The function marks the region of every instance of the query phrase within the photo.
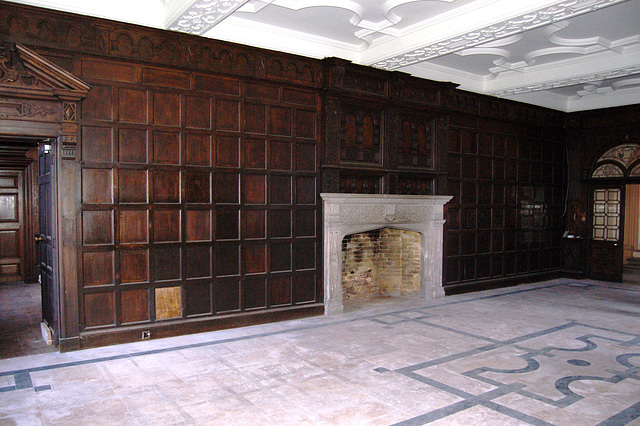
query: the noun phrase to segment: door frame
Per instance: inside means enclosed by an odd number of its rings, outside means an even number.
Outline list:
[[[587,187],[589,192],[588,197],[588,206],[587,253],[586,272],[587,278],[594,279],[602,279],[594,276],[591,259],[594,242],[593,234],[594,226],[594,214],[593,210],[594,204],[594,193],[596,189],[613,188],[620,190],[620,199],[619,214],[620,220],[619,225],[619,234],[617,242],[611,243],[619,252],[616,256],[616,275],[620,276],[615,281],[622,281],[622,270],[624,250],[624,213],[626,192],[625,194],[626,184],[623,180],[603,180],[590,181]]]
[[[50,139],[52,147],[52,175],[53,183],[52,198],[56,235],[56,242],[53,255],[54,261],[54,284],[58,295],[59,323],[55,335],[59,337],[59,348],[61,352],[78,349],[80,345],[79,324],[79,284],[78,234],[81,218],[79,211],[81,174],[77,154],[78,146],[82,142],[79,122],[81,103],[88,95],[91,87],[67,71],[59,67],[23,45],[8,41],[0,45],[0,66],[5,74],[13,76],[11,80],[0,80],[0,106],[2,110],[0,117],[0,136],[5,139],[35,138]],[[74,59],[74,69],[81,69],[80,59]]]

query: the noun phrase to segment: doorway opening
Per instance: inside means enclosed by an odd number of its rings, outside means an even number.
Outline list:
[[[589,278],[615,282],[629,281],[640,284],[640,237],[639,233],[640,199],[640,143],[625,143],[611,148],[598,158],[592,170],[590,182],[590,224],[588,264],[587,274]],[[634,272],[633,276],[628,272]]]
[[[41,270],[42,248],[39,241],[42,237],[42,217],[40,210],[44,207],[53,212],[52,198],[42,198],[39,182],[42,162],[39,158],[39,152],[50,151],[51,140],[40,137],[0,137],[0,331],[0,359],[57,351],[52,339],[47,340],[48,326],[42,327],[43,320],[46,316],[44,310],[47,306],[40,275]]]

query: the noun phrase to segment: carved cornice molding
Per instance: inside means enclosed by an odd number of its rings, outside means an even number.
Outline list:
[[[197,0],[189,7],[167,25],[168,29],[187,33],[191,34],[202,35],[243,5],[249,0]]]
[[[597,82],[613,78],[623,77],[640,73],[640,65],[610,71],[593,73],[566,79],[556,80],[547,82],[528,85],[502,90],[492,92],[488,94],[496,96],[507,96],[546,90],[582,84]]]
[[[485,43],[524,32],[539,27],[603,8],[627,0],[571,0],[559,2],[557,4],[524,14],[499,23],[494,24],[472,31],[408,52],[377,62],[373,66],[384,69],[392,70],[418,63],[440,56],[466,49]]]

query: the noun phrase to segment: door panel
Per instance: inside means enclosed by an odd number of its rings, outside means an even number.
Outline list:
[[[588,267],[588,276],[593,279],[616,282],[622,282],[624,225],[623,221],[624,201],[624,186],[615,185],[593,187],[591,191],[591,221],[590,244]]]
[[[4,171],[0,170],[0,282],[22,281],[24,277],[23,241],[22,240],[24,231],[23,208],[23,174],[19,171]]]
[[[38,176],[39,198],[39,233],[37,237],[40,265],[40,273],[42,296],[43,319],[54,333],[54,340],[57,345],[58,335],[58,301],[59,297],[55,280],[54,267],[55,233],[52,191],[52,157],[49,147],[46,145],[38,149]]]

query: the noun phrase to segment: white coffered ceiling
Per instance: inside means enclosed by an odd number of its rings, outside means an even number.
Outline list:
[[[335,56],[360,64],[404,72],[423,78],[458,83],[462,89],[539,105],[567,112],[640,103],[640,0],[109,0],[11,0],[17,2],[167,29],[318,58]]]

